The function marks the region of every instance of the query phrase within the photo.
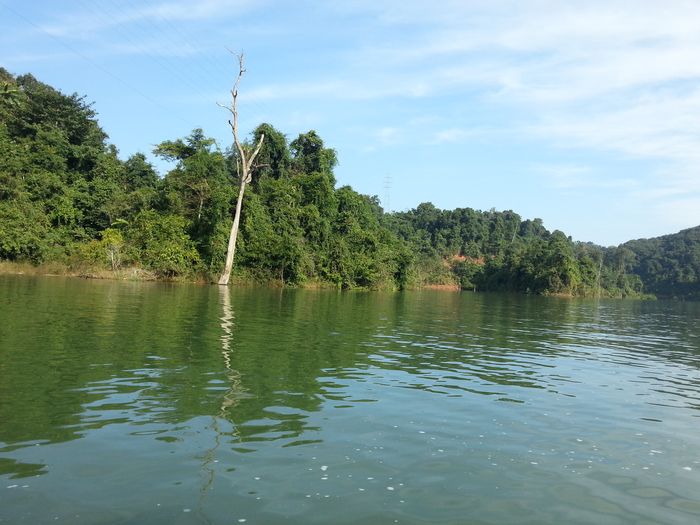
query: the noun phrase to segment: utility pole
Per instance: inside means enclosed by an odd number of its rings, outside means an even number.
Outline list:
[[[388,214],[391,210],[390,203],[390,196],[392,183],[392,179],[391,175],[387,174],[384,178],[384,186],[383,184],[384,192],[384,212]]]

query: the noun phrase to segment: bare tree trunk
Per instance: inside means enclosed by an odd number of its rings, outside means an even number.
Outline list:
[[[239,191],[235,213],[228,243],[226,259],[224,271],[219,279],[218,284],[223,285],[228,285],[229,280],[235,254],[236,244],[243,198],[246,185],[245,179],[241,179],[240,189]]]
[[[239,172],[240,180],[240,188],[235,212],[233,222],[230,233],[224,270],[218,281],[218,285],[228,285],[234,259],[237,238],[239,227],[243,198],[246,186],[252,179],[251,169],[254,161],[261,149],[264,139],[264,134],[261,134],[258,142],[249,157],[243,144],[240,142],[238,134],[238,114],[237,105],[238,87],[242,77],[245,72],[244,61],[244,57],[241,53],[238,57],[239,67],[239,72],[231,92],[232,100],[231,106],[221,106],[228,110],[232,115],[232,119],[229,120],[233,135],[234,143],[240,158],[240,168]]]

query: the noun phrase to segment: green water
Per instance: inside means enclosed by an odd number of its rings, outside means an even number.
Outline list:
[[[139,524],[302,524],[643,523],[698,524],[700,517],[700,305],[656,302],[588,301],[434,292],[384,294],[254,289],[0,276],[0,523]]]

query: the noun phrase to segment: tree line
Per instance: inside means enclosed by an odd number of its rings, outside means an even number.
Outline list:
[[[338,156],[314,130],[290,139],[266,122],[255,129],[246,144],[259,147],[241,211],[234,279],[346,288],[393,289],[447,284],[470,290],[493,290],[540,294],[624,297],[648,293],[699,299],[700,230],[607,248],[588,243],[575,242],[560,231],[549,232],[539,219],[525,220],[512,211],[481,211],[468,208],[442,210],[427,202],[405,212],[386,213],[375,196],[362,195],[348,186],[337,187],[334,171]],[[231,222],[240,183],[240,149],[223,150],[199,128],[186,137],[165,140],[155,147],[154,154],[171,162],[172,168],[161,177],[141,152],[122,160],[98,123],[94,109],[81,95],[66,95],[29,75],[14,76],[0,67],[0,260],[63,264],[77,272],[138,268],[157,278],[217,281],[224,267]]]

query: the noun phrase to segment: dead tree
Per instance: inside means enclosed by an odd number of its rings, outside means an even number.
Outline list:
[[[234,259],[243,198],[246,186],[252,179],[252,171],[253,163],[260,151],[264,140],[264,134],[261,135],[257,143],[252,151],[247,151],[247,147],[239,141],[238,128],[238,113],[237,104],[238,88],[242,77],[245,71],[243,54],[237,55],[239,66],[239,72],[231,92],[231,106],[219,105],[229,111],[233,117],[228,121],[232,130],[235,148],[238,154],[237,165],[240,182],[239,193],[228,243],[225,267],[218,281],[218,285],[228,285]]]

